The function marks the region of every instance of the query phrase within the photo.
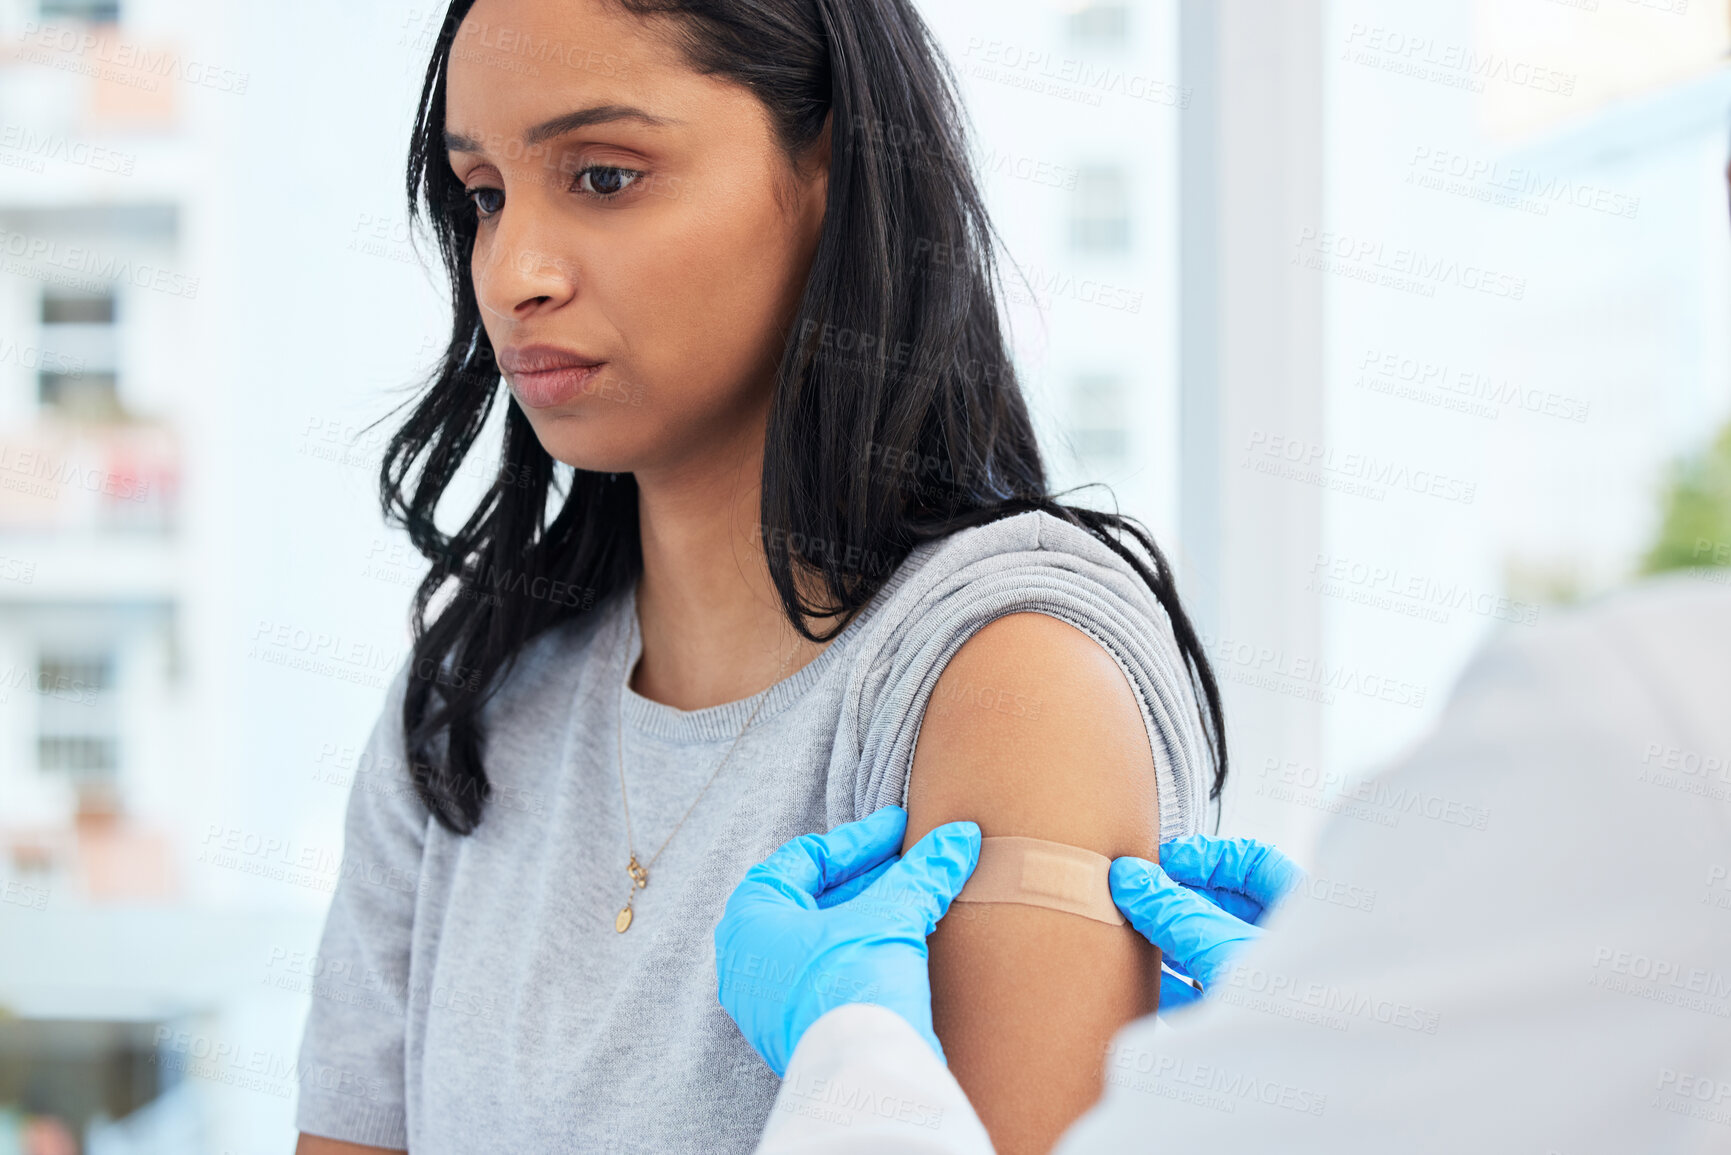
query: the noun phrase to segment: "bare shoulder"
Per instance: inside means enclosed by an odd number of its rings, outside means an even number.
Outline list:
[[[1148,854],[1157,847],[1159,824],[1153,757],[1135,695],[1116,659],[1093,637],[1065,621],[1043,612],[1018,612],[993,619],[962,644],[941,673],[921,724],[909,787],[910,843],[932,826],[962,817],[979,822],[985,835],[1024,835],[1081,845],[1107,855]]]

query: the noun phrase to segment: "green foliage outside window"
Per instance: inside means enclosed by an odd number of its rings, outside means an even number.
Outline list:
[[[1648,574],[1681,569],[1731,566],[1731,424],[1727,424],[1709,448],[1674,465],[1664,501],[1664,512],[1658,539],[1644,560],[1641,571]]]

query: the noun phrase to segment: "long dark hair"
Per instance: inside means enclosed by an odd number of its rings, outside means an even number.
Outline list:
[[[775,381],[762,468],[760,532],[770,574],[791,624],[810,641],[831,639],[870,600],[914,546],[970,527],[1037,508],[1088,530],[1132,565],[1164,608],[1189,667],[1215,767],[1210,798],[1219,798],[1227,765],[1220,693],[1195,631],[1179,602],[1171,568],[1147,530],[1131,517],[1061,504],[1053,496],[999,321],[995,236],[970,162],[955,78],[910,0],[614,0],[638,16],[665,15],[690,66],[746,87],[765,104],[785,155],[797,157],[831,124],[831,163],[822,233]],[[435,526],[435,509],[503,392],[468,270],[477,220],[444,156],[447,67],[456,30],[475,0],[451,0],[428,63],[408,160],[409,219],[430,221],[450,284],[454,325],[444,357],[386,450],[380,476],[382,508],[432,564],[413,601],[414,640],[402,717],[409,768],[418,794],[443,827],[465,835],[478,824],[490,789],[481,758],[481,712],[531,637],[605,602],[641,572],[635,478],[626,474],[557,469],[519,408],[507,402],[502,460],[483,499],[454,535]],[[428,606],[453,576],[457,587],[428,623]],[[795,583],[795,567],[824,597],[810,604]],[[1128,533],[1153,561],[1151,566],[1118,538]],[[820,634],[807,619],[836,619]]]

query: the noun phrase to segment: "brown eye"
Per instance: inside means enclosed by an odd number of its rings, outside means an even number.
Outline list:
[[[643,173],[615,166],[592,165],[576,171],[571,191],[581,192],[597,199],[607,199],[618,195],[636,181]]]
[[[503,208],[504,190],[483,186],[479,186],[465,191],[465,197],[476,209],[479,216],[483,218],[491,217]],[[488,207],[494,203],[490,200],[484,204],[482,200],[483,196],[497,196],[497,207]]]

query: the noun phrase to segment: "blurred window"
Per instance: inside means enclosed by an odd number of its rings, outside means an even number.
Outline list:
[[[68,418],[98,421],[115,420],[122,415],[118,392],[118,347],[115,298],[112,291],[99,294],[73,294],[50,286],[44,290],[41,312],[43,363],[38,375],[38,403]]]
[[[1071,42],[1079,47],[1101,50],[1114,50],[1126,47],[1129,39],[1129,9],[1127,3],[1098,0],[1086,4],[1069,14],[1066,23]]]
[[[1073,195],[1070,236],[1072,246],[1076,251],[1096,253],[1123,253],[1130,249],[1130,194],[1128,176],[1122,168],[1111,166],[1084,166],[1079,169]]]
[[[120,0],[40,0],[40,13],[43,19],[79,19],[94,23],[117,23],[120,16]]]
[[[36,689],[39,698],[38,763],[43,772],[64,774],[76,781],[114,778],[119,766],[118,715],[114,682],[112,651],[72,652],[44,649],[39,655]]]
[[[1070,432],[1071,442],[1084,469],[1094,479],[1116,472],[1129,462],[1129,418],[1124,382],[1119,376],[1104,374],[1084,374],[1076,379],[1072,392]]]

